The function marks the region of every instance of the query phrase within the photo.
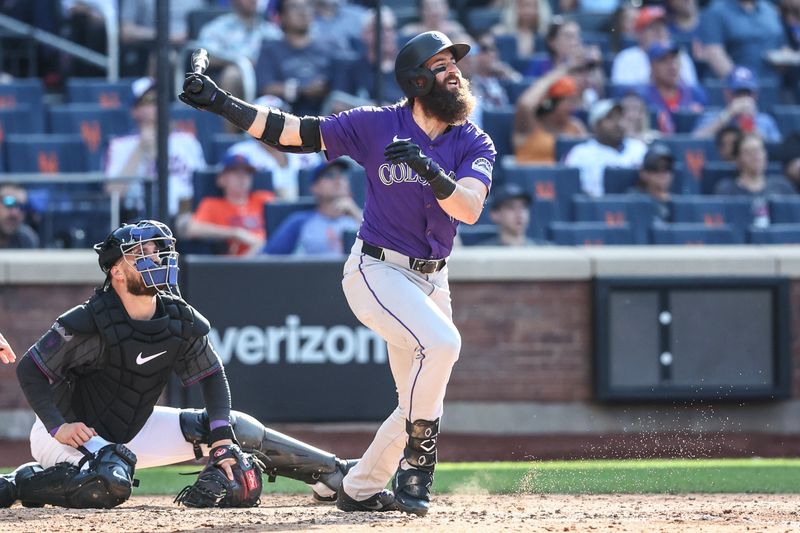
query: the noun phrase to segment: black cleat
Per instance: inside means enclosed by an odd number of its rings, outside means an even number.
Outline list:
[[[16,486],[13,475],[0,475],[0,508],[7,508],[14,504],[17,499],[17,493]]]
[[[342,489],[338,493],[336,504],[337,508],[346,512],[379,512],[397,510],[393,493],[388,490],[384,490],[364,500],[358,501],[352,498]]]
[[[415,514],[419,516],[425,516],[429,509],[430,495],[430,491],[433,481],[433,471],[412,468],[407,470],[398,469],[393,482],[393,486],[397,508],[402,511],[411,514]]]
[[[330,496],[323,496],[313,491],[313,500],[320,503],[331,503],[336,501],[338,493],[341,489],[343,479],[352,468],[358,463],[360,459],[352,459],[350,460],[337,460],[338,464],[336,472],[319,477],[321,482],[330,488],[335,492]]]

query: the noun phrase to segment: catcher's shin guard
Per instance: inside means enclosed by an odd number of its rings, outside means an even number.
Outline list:
[[[245,413],[233,410],[230,415],[234,433],[242,450],[258,457],[266,467],[265,472],[273,482],[276,476],[283,476],[310,484],[321,482],[333,490],[338,491],[348,466],[346,462],[336,458],[336,456],[266,427],[253,417]],[[209,427],[208,417],[205,410],[185,409],[180,412],[180,425],[185,439],[195,445],[196,455],[199,450],[199,443],[208,445]]]
[[[35,464],[18,469],[15,479],[19,498],[25,507],[33,507],[47,504],[71,508],[110,508],[118,506],[130,497],[132,488],[135,484],[133,477],[136,456],[122,444],[110,444],[100,449],[89,461],[88,467],[84,469],[69,463],[60,463],[47,469]]]
[[[414,422],[406,421],[406,430],[408,434],[408,440],[404,452],[404,456],[411,468],[397,470],[393,484],[397,507],[402,511],[423,516],[428,512],[434,470],[437,459],[437,441],[439,429],[439,419],[434,421],[418,420]]]

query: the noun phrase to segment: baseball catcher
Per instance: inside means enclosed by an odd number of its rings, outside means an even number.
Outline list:
[[[310,484],[318,501],[334,501],[344,475],[355,461],[342,461],[333,455],[268,428],[249,415],[231,410],[230,390],[222,364],[208,338],[209,322],[180,297],[177,284],[178,258],[171,230],[159,221],[149,220],[123,225],[94,247],[106,281],[88,301],[59,316],[51,328],[18,360],[17,375],[23,391],[36,416],[30,439],[34,462],[21,466],[13,474],[0,477],[0,507],[8,507],[18,499],[26,506],[56,505],[73,508],[112,508],[128,500],[135,484],[135,469],[173,464],[210,454],[209,461],[194,484],[182,491],[175,500],[191,507],[236,507],[257,505],[262,489],[261,475],[284,476]],[[155,405],[173,371],[185,386],[200,383],[206,409],[179,409]]]

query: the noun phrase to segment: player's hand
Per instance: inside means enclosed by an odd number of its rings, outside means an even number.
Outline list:
[[[236,464],[236,459],[230,458],[221,460],[216,466],[223,471],[228,479],[232,481],[234,480],[234,475],[231,466]],[[221,439],[211,444],[211,449],[215,448],[219,446],[230,446],[234,444],[232,440],[228,439]]]
[[[76,422],[72,423],[66,423],[60,426],[54,437],[60,443],[77,448],[82,445],[93,437],[97,435],[96,431],[92,428],[81,422]]]
[[[9,344],[0,332],[0,359],[3,363],[8,364],[12,363],[16,360],[16,356],[14,352]]]
[[[183,91],[178,96],[181,101],[194,108],[203,110],[207,110],[218,114],[222,108],[223,103],[227,99],[228,93],[222,91],[212,79],[204,74],[192,73],[187,73],[183,86]]]
[[[361,210],[352,197],[343,197],[335,200],[332,205],[332,211],[338,216],[343,216],[341,215],[349,216],[360,221],[362,214]]]
[[[394,163],[405,163],[420,176],[429,181],[435,177],[438,172],[438,167],[432,159],[424,155],[418,145],[409,141],[396,141],[386,146],[384,154],[387,161]]]

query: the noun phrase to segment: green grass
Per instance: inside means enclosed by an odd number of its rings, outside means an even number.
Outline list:
[[[800,493],[800,459],[762,459],[682,460],[669,460],[569,461],[468,463],[444,463],[437,466],[434,488],[437,493],[535,493],[592,494],[627,493]],[[175,494],[184,486],[194,481],[195,476],[177,474],[198,471],[198,466],[179,466],[138,470],[135,476],[141,480],[141,485],[134,493],[140,495]],[[308,493],[310,488],[300,482],[279,478],[276,483],[265,483],[265,492],[294,493]]]

